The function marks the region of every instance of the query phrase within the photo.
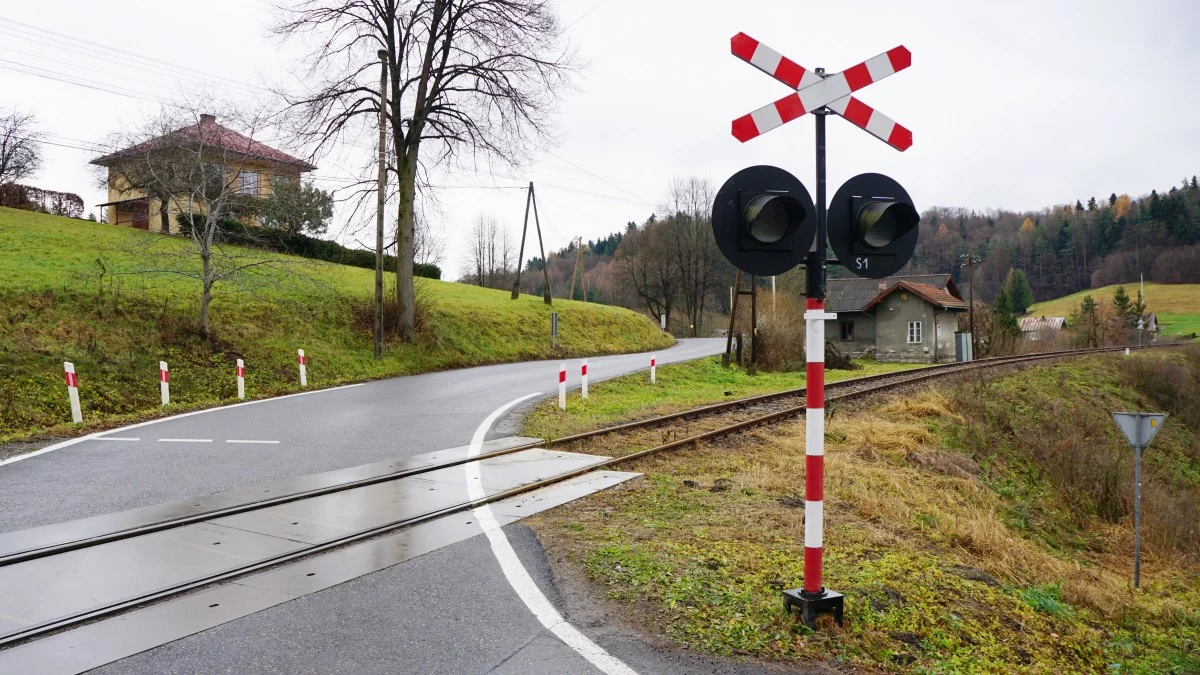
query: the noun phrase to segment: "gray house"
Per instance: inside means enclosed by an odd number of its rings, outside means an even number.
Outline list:
[[[826,311],[837,313],[838,319],[826,321],[826,335],[842,352],[857,356],[873,348],[878,361],[924,363],[955,361],[954,335],[957,330],[959,314],[967,311],[968,307],[949,274],[897,276],[881,279],[853,278],[828,280]]]

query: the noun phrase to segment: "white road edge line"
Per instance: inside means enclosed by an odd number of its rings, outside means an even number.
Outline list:
[[[304,396],[363,386],[368,383],[351,384],[269,398],[260,399],[179,414],[126,426],[115,429],[110,429],[67,440],[35,451],[0,461],[0,466],[14,463],[77,444],[84,441],[99,439],[101,434],[126,431],[154,424],[221,410],[281,400],[300,396]]]
[[[225,443],[236,444],[278,444],[281,442],[277,440],[226,440]]]
[[[134,437],[97,437],[92,440],[101,441],[130,441],[128,442],[140,441],[140,438]]]
[[[564,619],[540,590],[521,562],[496,520],[489,505],[474,508],[474,514],[488,539],[494,555],[511,587],[543,626],[598,669],[609,675],[637,675],[635,671],[592,641]],[[468,457],[479,455],[486,434],[497,419],[512,407],[532,397],[541,396],[541,391],[511,401],[492,412],[477,428],[468,450]],[[483,488],[479,462],[469,462],[463,465],[466,475],[468,497],[473,500],[486,497]]]
[[[169,442],[192,443],[209,443],[213,442],[213,439],[199,439],[177,438],[158,438],[158,442]]]

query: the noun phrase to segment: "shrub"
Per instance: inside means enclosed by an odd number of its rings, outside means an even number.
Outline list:
[[[346,248],[336,242],[278,230],[250,225],[231,219],[220,220],[218,226],[225,240],[241,245],[368,269],[375,269],[375,252],[366,250]],[[441,270],[436,264],[414,263],[414,276],[441,280]],[[179,213],[178,222],[183,233],[191,235],[192,218],[202,218]],[[384,269],[395,269],[395,256],[385,256]]]

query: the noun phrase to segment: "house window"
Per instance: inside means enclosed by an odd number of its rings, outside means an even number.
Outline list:
[[[854,342],[854,321],[840,321],[840,340],[843,342]]]
[[[922,321],[913,321],[908,323],[908,329],[907,342],[910,344],[918,344],[922,342]]]
[[[257,196],[259,193],[259,173],[255,171],[240,171],[238,174],[238,192],[244,195]]]

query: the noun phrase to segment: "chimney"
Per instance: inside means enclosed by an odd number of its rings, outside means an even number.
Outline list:
[[[216,119],[215,115],[209,114],[200,114],[200,124],[212,123],[216,123]]]

